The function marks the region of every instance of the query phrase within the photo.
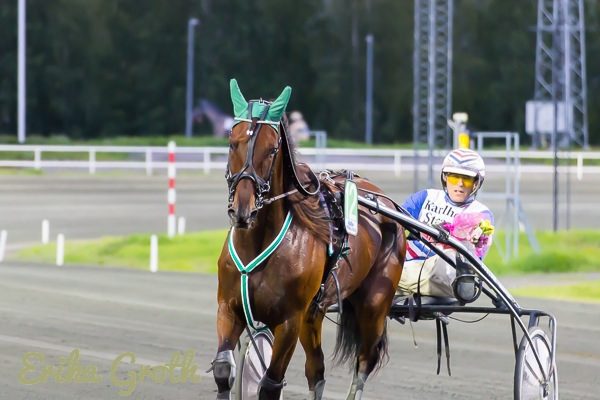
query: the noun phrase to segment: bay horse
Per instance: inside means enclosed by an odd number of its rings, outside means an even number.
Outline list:
[[[340,191],[335,180],[318,179],[306,165],[296,163],[293,145],[290,141],[282,117],[291,94],[291,87],[286,87],[278,98],[272,102],[261,100],[245,101],[236,81],[232,78],[230,86],[236,121],[229,138],[230,146],[226,176],[229,189],[228,211],[232,226],[218,262],[217,354],[211,366],[218,390],[217,399],[229,399],[235,371],[234,348],[247,324],[255,328],[258,320],[271,330],[274,336],[272,358],[258,389],[258,399],[279,399],[284,383],[284,375],[299,339],[306,355],[305,371],[311,399],[322,399],[324,387],[324,357],[321,345],[321,329],[325,310],[337,301],[337,291],[343,301],[335,353],[337,361],[352,363],[355,372],[347,399],[360,399],[366,379],[373,370],[379,368],[387,355],[386,320],[401,273],[405,252],[404,229],[396,222],[359,206],[358,235],[348,237],[350,252],[339,259],[337,270],[339,289],[331,278],[326,280],[319,305],[315,300],[321,286],[328,260],[328,244],[330,240],[330,221],[319,199],[318,190]],[[380,189],[366,179],[355,178],[358,189],[380,193]]]

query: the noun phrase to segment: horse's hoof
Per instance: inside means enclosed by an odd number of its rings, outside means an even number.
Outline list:
[[[265,374],[261,380],[259,384],[258,391],[258,396],[259,400],[280,399],[283,388],[286,384],[285,380],[278,382],[270,378]]]
[[[232,400],[231,393],[230,391],[226,391],[228,392],[217,393],[217,395],[216,400]]]
[[[210,370],[212,370],[215,382],[218,388],[219,394],[225,393],[227,397],[216,397],[219,399],[229,399],[229,395],[235,376],[236,372],[235,359],[231,350],[227,350],[218,353],[215,359],[212,363]]]
[[[367,374],[363,373],[359,373],[354,375],[352,384],[351,384],[349,392],[347,396],[346,400],[359,400],[362,398],[362,394],[364,389],[365,382],[367,378]]]
[[[309,393],[310,395],[309,399],[312,400],[321,400],[323,395],[326,380],[321,380],[316,383],[314,390],[310,390]]]
[[[360,389],[355,390],[350,392],[346,400],[361,400],[362,398],[363,391],[364,390]]]
[[[356,391],[357,393],[357,388],[355,383],[354,382],[351,386],[348,394],[346,400],[353,400],[355,399]]]

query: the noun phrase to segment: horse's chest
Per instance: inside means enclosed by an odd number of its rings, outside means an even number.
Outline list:
[[[249,275],[249,290],[250,302],[258,318],[267,319],[272,315],[284,313],[294,309],[301,309],[315,294],[306,292],[311,291],[310,284],[313,279],[306,266],[299,257],[290,258],[273,256],[264,267]]]

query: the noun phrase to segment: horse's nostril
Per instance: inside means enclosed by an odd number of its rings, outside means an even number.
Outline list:
[[[249,219],[252,220],[256,218],[258,211],[258,210],[254,209],[256,210],[251,211]]]
[[[228,211],[228,215],[230,219],[234,219],[235,215],[235,211],[233,209],[229,209]]]

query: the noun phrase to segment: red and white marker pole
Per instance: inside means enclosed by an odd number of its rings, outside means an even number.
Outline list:
[[[173,238],[176,233],[176,226],[175,205],[176,201],[175,180],[176,175],[175,158],[175,151],[176,147],[175,142],[171,141],[168,144],[168,237]]]

